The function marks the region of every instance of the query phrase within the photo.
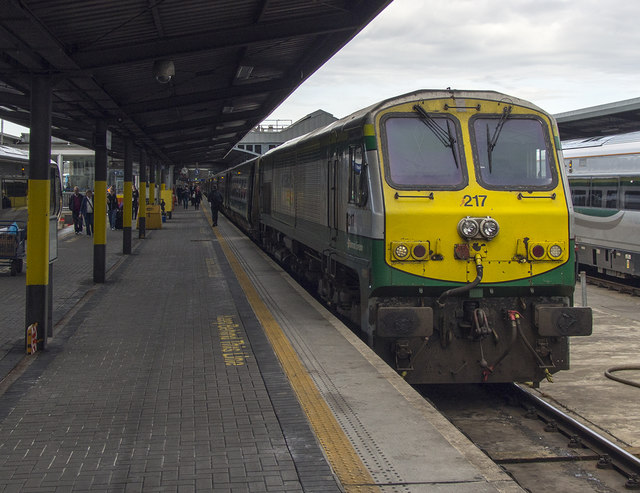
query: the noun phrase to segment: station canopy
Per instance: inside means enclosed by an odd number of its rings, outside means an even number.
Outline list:
[[[640,131],[640,97],[627,100],[596,106],[554,115],[557,121],[561,140],[566,140],[605,136]]]
[[[301,84],[340,49],[389,4],[390,0],[1,0],[0,7],[0,118],[29,127],[30,121],[30,89],[33,76],[50,76],[52,87],[52,135],[91,149],[96,121],[105,120],[112,135],[113,155],[122,157],[125,139],[130,138],[154,159],[179,167],[218,168],[238,141],[263,120]]]

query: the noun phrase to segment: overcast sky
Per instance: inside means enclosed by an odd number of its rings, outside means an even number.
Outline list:
[[[531,101],[553,114],[640,97],[640,0],[394,0],[376,19],[307,81],[268,118],[294,121],[320,108],[340,118],[383,99],[419,89],[439,89],[444,88],[499,91]]]

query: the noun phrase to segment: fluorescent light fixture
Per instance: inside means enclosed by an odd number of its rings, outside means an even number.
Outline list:
[[[255,67],[251,66],[240,65],[237,71],[236,75],[236,79],[243,80],[249,79],[254,68]]]

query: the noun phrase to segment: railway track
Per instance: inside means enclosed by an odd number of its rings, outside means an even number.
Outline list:
[[[617,445],[563,413],[546,402],[516,385],[466,385],[462,386],[422,386],[418,389],[455,425],[493,460],[507,471],[526,491],[537,492],[561,491],[567,493],[591,491],[599,493],[640,491],[640,460]]]
[[[615,291],[636,296],[640,296],[640,287],[636,286],[623,282],[595,276],[591,275],[586,275],[586,282],[589,284],[594,285]]]

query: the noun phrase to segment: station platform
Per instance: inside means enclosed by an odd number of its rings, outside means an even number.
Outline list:
[[[0,491],[86,491],[339,492],[514,492],[522,490],[358,339],[221,215],[217,228],[212,228],[207,210],[177,209],[162,229],[147,232],[146,240],[135,239],[131,255],[122,255],[122,232],[107,231],[107,276],[105,284],[92,283],[91,240],[66,231],[59,236],[59,258],[54,267],[54,333],[45,350],[28,357],[22,354],[24,303],[19,307],[20,288],[24,294],[24,275],[13,278],[0,271],[0,295],[12,296],[13,303],[0,325]]]

